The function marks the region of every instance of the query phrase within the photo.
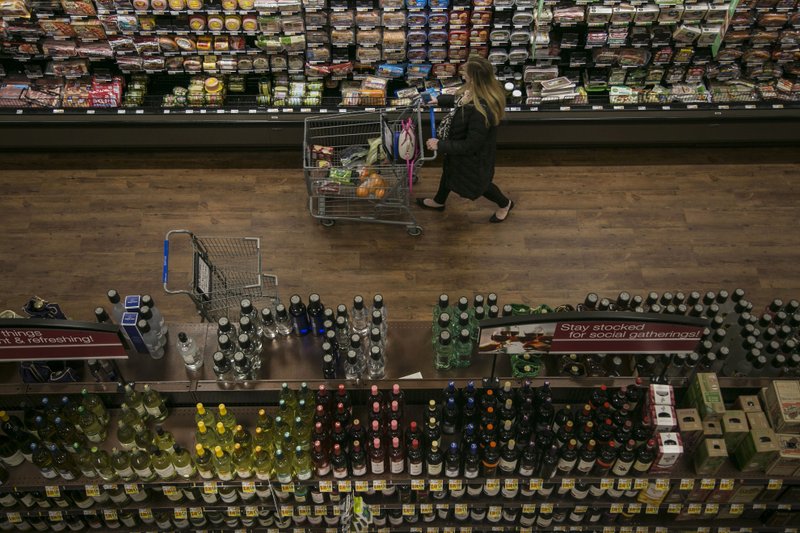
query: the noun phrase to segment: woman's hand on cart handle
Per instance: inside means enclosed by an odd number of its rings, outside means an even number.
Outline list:
[[[437,151],[438,149],[438,145],[439,139],[435,138],[431,138],[426,141],[426,145],[429,150],[433,151]]]

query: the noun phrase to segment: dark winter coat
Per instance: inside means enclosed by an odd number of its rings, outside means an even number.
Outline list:
[[[443,155],[443,179],[449,189],[465,198],[473,200],[483,195],[493,180],[495,167],[497,127],[491,124],[491,112],[484,106],[490,118],[488,127],[485,118],[472,104],[466,104],[458,109],[451,122],[448,139],[441,139],[438,144],[438,153]],[[456,99],[450,95],[442,95],[438,97],[438,102],[441,107],[452,107]]]

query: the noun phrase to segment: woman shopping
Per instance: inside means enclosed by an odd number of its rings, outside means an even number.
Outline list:
[[[482,196],[497,204],[498,208],[489,220],[493,223],[504,222],[514,205],[493,182],[496,152],[497,127],[504,116],[505,96],[502,86],[495,77],[492,65],[484,57],[472,56],[462,68],[462,75],[465,82],[455,95],[441,95],[430,103],[453,108],[438,127],[438,138],[430,138],[426,143],[429,150],[436,150],[443,155],[443,171],[438,191],[433,198],[418,198],[417,203],[421,208],[443,211],[450,191],[472,201]]]

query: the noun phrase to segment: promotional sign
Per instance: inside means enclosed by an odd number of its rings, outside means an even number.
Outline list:
[[[0,362],[21,361],[108,359],[128,358],[127,347],[117,325],[80,322],[64,320],[30,319],[0,319]]]
[[[625,312],[570,312],[515,316],[480,321],[479,354],[573,354],[605,353],[634,354],[688,353],[694,351],[702,337],[707,321],[703,319],[682,316]]]

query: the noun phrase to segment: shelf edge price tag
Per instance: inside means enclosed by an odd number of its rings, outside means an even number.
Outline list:
[[[125,484],[124,486],[124,490],[126,494],[131,495],[136,495],[140,493],[138,484]]]
[[[490,506],[488,511],[487,516],[494,520],[498,520],[501,516],[501,508],[498,506]]]
[[[103,515],[106,520],[117,520],[117,513],[115,509],[104,509],[103,511]]]
[[[704,514],[718,514],[719,510],[719,505],[716,503],[709,503],[705,505],[705,507]]]
[[[197,507],[193,507],[189,509],[189,515],[190,517],[195,519],[199,519],[203,518],[203,512],[202,508]]]
[[[716,480],[715,479],[703,478],[705,479],[701,479],[700,485],[702,490],[712,490],[715,488],[716,484]]]
[[[562,490],[570,490],[574,488],[575,486],[575,479],[569,478],[564,478],[561,482],[561,486]]]
[[[499,490],[500,486],[500,480],[498,479],[487,479],[485,482],[486,488],[490,490]]]
[[[648,487],[649,483],[648,479],[640,479],[638,478],[634,480],[634,489],[641,490],[645,489]]]
[[[649,527],[645,526],[637,526],[635,530],[636,532],[637,533],[648,533],[649,531]]]
[[[614,480],[610,478],[602,478],[600,482],[600,487],[603,489],[613,489],[614,485]]]
[[[657,505],[648,504],[645,509],[645,513],[649,515],[656,514],[658,514],[659,510],[659,506]]]
[[[668,506],[667,512],[671,514],[677,514],[681,512],[683,507],[682,504],[673,503]]]
[[[147,520],[152,519],[153,517],[152,510],[148,508],[142,508],[140,509],[138,515],[139,513],[140,518]]]
[[[657,526],[655,529],[655,533],[668,533],[668,528],[661,526]]]
[[[655,480],[655,486],[657,490],[668,490],[670,486],[670,483],[668,479],[662,478],[660,478]]]
[[[411,482],[411,486],[412,490],[420,491],[425,489],[425,480],[423,479],[412,479]]]
[[[323,493],[328,493],[332,492],[333,488],[333,485],[331,481],[320,481],[319,484],[319,491]]]
[[[295,489],[295,487],[293,483],[284,483],[286,484],[281,484],[281,492],[294,493]]]
[[[62,521],[63,519],[63,515],[61,511],[49,511],[48,514],[49,520],[54,521]]]
[[[385,480],[374,480],[372,486],[373,484],[373,490],[384,490],[387,488],[387,484]]]
[[[259,513],[257,507],[253,506],[246,506],[245,509],[245,516],[248,517],[257,517]]]
[[[176,507],[174,510],[174,517],[179,520],[188,518],[188,514],[186,509],[182,507]]]
[[[622,478],[617,481],[617,486],[618,490],[631,490],[632,486],[632,480],[628,478]]]
[[[444,486],[443,480],[439,479],[431,479],[433,480],[429,480],[429,486],[430,490],[435,492],[442,491]]]
[[[779,490],[781,489],[783,484],[783,480],[779,479],[770,479],[768,482],[767,486],[768,490],[772,490],[774,491]]]
[[[215,481],[205,481],[203,484],[203,488],[204,494],[216,494],[218,493],[218,489],[217,484]]]
[[[614,503],[610,505],[610,512],[613,513],[619,513],[623,512],[624,507],[623,504],[619,503]]]
[[[628,513],[633,514],[640,514],[642,509],[642,504],[640,503],[630,503],[628,506]]]
[[[731,504],[729,509],[729,513],[733,515],[740,515],[743,513],[744,509],[744,505],[742,504]]]
[[[505,479],[504,482],[504,486],[505,490],[510,491],[514,491],[518,490],[518,480],[516,479]]]
[[[162,488],[162,493],[166,496],[172,496],[177,494],[177,487],[170,485],[164,485]]]
[[[425,504],[420,504],[420,512],[424,514],[429,514],[433,512],[433,505],[429,503]]]
[[[291,505],[282,505],[281,508],[281,516],[284,518],[292,517],[293,513],[293,510]]]
[[[679,487],[681,491],[689,491],[693,489],[695,484],[695,480],[693,479],[681,479]]]
[[[448,481],[448,486],[449,490],[454,491],[458,491],[462,489],[463,488],[463,484],[462,480],[458,479],[451,479],[449,480]]]
[[[85,488],[85,493],[87,497],[91,497],[100,496],[100,489],[98,485],[86,485]]]
[[[552,503],[544,503],[540,504],[540,512],[543,513],[548,514],[553,512],[554,507]]]
[[[735,483],[736,482],[732,479],[720,479],[719,488],[721,490],[727,491],[732,490],[733,490]]]
[[[61,494],[60,495],[60,490],[58,486],[45,486],[45,492],[47,497],[52,498],[59,498]]]
[[[697,515],[701,513],[702,509],[702,504],[696,503],[690,503],[687,509],[687,513],[691,515]]]
[[[325,506],[324,506],[319,505],[314,507],[314,515],[317,516],[324,516],[327,514],[327,510]]]
[[[20,523],[23,521],[19,512],[10,512],[6,514],[8,521],[14,524]]]
[[[348,480],[340,480],[338,483],[338,488],[339,492],[351,492],[352,488],[352,483]]]
[[[529,490],[533,491],[534,490],[539,490],[542,488],[543,484],[543,479],[533,478],[529,480]]]
[[[616,527],[606,526],[602,528],[603,533],[615,533],[616,531]]]
[[[239,507],[236,507],[232,506],[227,508],[227,513],[229,517],[237,517],[241,516],[241,511]]]
[[[250,481],[245,481],[243,482],[242,483],[242,492],[248,494],[252,494],[256,492],[256,487],[254,482]]]
[[[369,483],[368,481],[356,480],[355,483],[355,491],[358,492],[365,492],[369,491]]]
[[[301,506],[297,508],[298,512],[298,515],[302,517],[306,517],[310,515],[311,513],[311,508],[308,506]]]
[[[455,512],[457,515],[462,514],[467,514],[468,512],[468,506],[465,504],[456,504],[455,507]]]
[[[535,513],[536,509],[536,504],[532,504],[528,503],[529,504],[523,504],[522,508],[522,512],[528,514],[530,514]]]
[[[415,512],[415,505],[413,504],[403,504],[402,507],[402,512],[403,516],[413,516]]]

